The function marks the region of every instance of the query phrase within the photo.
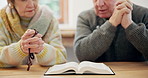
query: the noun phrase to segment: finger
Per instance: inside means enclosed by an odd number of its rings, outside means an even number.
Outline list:
[[[120,9],[126,8],[126,5],[122,4],[121,4],[117,6],[116,5],[117,10],[122,10]]]
[[[42,41],[41,40],[40,45],[42,45],[46,42]]]
[[[30,49],[34,48],[38,48],[40,46],[36,44],[32,45],[33,44],[29,45],[31,44],[27,45],[22,46],[26,49],[32,48]]]
[[[125,0],[117,2],[116,6],[120,6],[120,9],[124,8],[125,6],[131,10],[133,10],[132,3],[130,1],[126,1]]]
[[[35,31],[31,29],[28,29],[21,38],[22,39],[24,40],[30,38],[34,35]]]
[[[40,47],[35,49],[33,48],[31,49],[31,53],[36,53],[37,54],[41,52],[44,48],[45,47],[41,46]]]
[[[45,42],[42,40],[37,41],[29,44],[34,44],[43,45]]]
[[[42,38],[43,35],[38,33],[35,37]]]
[[[133,3],[129,0],[125,0],[132,6],[133,6]]]
[[[41,51],[42,49],[43,51],[43,45],[24,45],[23,49],[22,49],[24,53],[28,53],[27,54],[29,53],[29,47],[30,49],[30,53],[37,53]]]
[[[124,13],[125,13],[129,14],[130,12],[131,11],[127,8],[124,8],[120,10],[120,13],[123,17]]]
[[[22,51],[27,54],[28,52],[28,48],[26,48],[23,46],[21,46]]]
[[[24,44],[33,44],[31,43],[37,42],[43,39],[35,37],[34,37],[32,38],[31,38],[24,40]]]
[[[21,46],[28,45],[30,43],[25,40],[21,40]]]
[[[117,6],[125,2],[127,0],[119,0],[114,4]]]
[[[20,44],[21,50],[25,53],[27,53],[26,48],[23,46],[25,45],[23,41],[22,40]]]
[[[128,9],[129,8],[130,10],[134,10],[133,9],[132,5],[128,2],[124,2],[124,3]]]
[[[26,50],[25,48],[23,52],[27,54],[29,53],[29,51],[27,47]]]

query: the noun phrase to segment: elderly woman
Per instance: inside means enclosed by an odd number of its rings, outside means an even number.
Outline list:
[[[48,8],[44,6],[39,6],[38,4],[38,0],[7,0],[8,4],[9,5],[5,7],[1,10],[0,11],[0,67],[15,67],[22,64],[26,64],[27,62],[28,57],[30,57],[29,54],[33,54],[35,58],[30,60],[34,63],[38,63],[39,65],[46,66],[63,63],[66,62],[66,57],[67,57],[65,48],[63,46],[61,41],[61,37],[60,32],[58,28],[58,23],[57,21],[52,15]],[[39,31],[37,32],[39,33],[35,33],[35,30]]]

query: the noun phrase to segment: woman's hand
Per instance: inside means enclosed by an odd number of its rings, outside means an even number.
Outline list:
[[[42,35],[38,33],[39,34],[37,34],[33,37],[31,37],[35,34],[35,30],[29,29],[28,29],[21,38],[21,45],[20,43],[21,47],[21,50],[22,48],[23,52],[28,54],[29,53],[28,49],[30,48],[30,52],[33,53],[37,53],[37,54],[41,52],[42,51],[44,47],[43,46],[44,42],[41,37],[42,37]]]

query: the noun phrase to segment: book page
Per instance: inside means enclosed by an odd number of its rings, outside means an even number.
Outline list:
[[[78,71],[77,67],[78,69],[78,63],[74,62],[70,62],[63,64],[55,65],[49,68],[45,74],[61,74],[66,71],[70,70],[74,70],[76,73]]]
[[[86,72],[100,74],[114,74],[110,68],[103,63],[97,63],[86,61],[84,61],[80,63],[78,69],[79,73],[85,73]]]

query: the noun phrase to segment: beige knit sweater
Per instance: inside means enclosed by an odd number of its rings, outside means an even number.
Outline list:
[[[58,23],[57,21],[52,15],[48,8],[44,6],[42,8],[41,5],[38,11],[34,17],[32,19],[27,28],[28,29],[33,28],[31,29],[35,29],[40,32],[39,33],[43,35],[43,39],[45,43],[44,45],[44,49],[38,54],[35,54],[35,58],[37,58],[33,61],[36,62],[40,65],[45,66],[57,64],[66,62],[66,57],[67,57],[65,48],[63,47],[60,32],[58,27]],[[3,10],[0,11],[0,67],[14,67],[19,65],[24,64],[24,61],[28,55],[23,52],[20,47],[20,39],[23,34],[25,31],[22,26],[21,26],[19,17],[14,9],[11,11],[12,10],[8,7]],[[12,19],[12,14],[15,17],[13,18]]]

